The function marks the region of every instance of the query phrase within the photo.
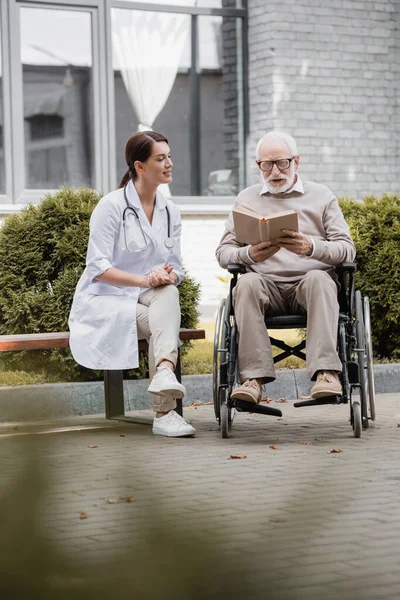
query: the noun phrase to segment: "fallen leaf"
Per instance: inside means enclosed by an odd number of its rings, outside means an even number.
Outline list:
[[[271,402],[272,400],[267,396],[265,396],[265,398],[264,396],[260,402],[262,404],[267,404]]]
[[[81,512],[80,515],[80,519],[82,520],[88,518],[88,516],[86,512]]]
[[[93,449],[91,448],[96,448],[99,446],[95,445],[90,445],[87,447]]]
[[[189,404],[189,407],[193,407],[202,406],[202,402],[191,402],[193,403]]]
[[[303,396],[299,396],[301,397],[298,399],[303,400],[311,399],[311,395],[307,395]]]
[[[280,519],[270,519],[270,522],[275,523],[284,523],[287,521]]]
[[[314,438],[314,441],[319,441],[319,438]]]
[[[338,448],[333,448],[327,453],[341,453],[342,451],[342,449]]]
[[[212,401],[204,403],[206,405],[213,405],[214,403],[215,402]]]
[[[125,434],[120,434],[120,437],[126,437]]]
[[[116,504],[120,501],[116,498],[109,498],[105,500],[108,502],[106,503],[112,504]]]
[[[276,420],[280,421],[283,421],[283,418],[279,418]]]
[[[129,503],[136,502],[136,499],[129,493],[124,497],[120,499],[122,500]]]
[[[300,441],[299,443],[302,445],[311,445],[311,442],[305,441]]]
[[[278,449],[276,445],[269,445],[269,448],[275,450],[277,450]]]
[[[399,424],[398,422],[397,427],[400,427],[400,423]]]
[[[247,455],[230,455],[229,459],[246,459],[247,457]]]
[[[279,403],[287,403],[288,401],[288,400],[284,398],[280,398],[274,402]]]

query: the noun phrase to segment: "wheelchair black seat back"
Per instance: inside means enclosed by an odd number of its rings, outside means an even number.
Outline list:
[[[375,420],[375,396],[370,311],[369,300],[367,296],[362,297],[360,290],[354,290],[354,275],[356,268],[355,263],[344,263],[335,269],[340,283],[338,296],[340,311],[339,315],[337,348],[342,367],[341,379],[342,387],[342,396],[330,396],[295,403],[294,407],[328,404],[350,404],[350,420],[355,438],[359,438],[363,429],[368,428],[370,420]],[[237,283],[239,275],[246,272],[245,266],[234,264],[227,267],[232,276],[228,297],[220,302],[216,319],[214,339],[213,372],[213,395],[215,416],[220,426],[222,437],[227,438],[236,411],[259,413],[282,417],[281,411],[273,407],[231,398],[232,391],[238,383],[238,338],[232,299],[232,292]],[[286,315],[270,317],[265,315],[265,324],[269,332],[275,329],[291,329],[307,327],[307,315]],[[305,359],[305,339],[293,347],[280,340],[275,339],[270,335],[271,344],[283,351],[273,358],[276,363],[292,355]],[[358,391],[358,395],[353,394]]]

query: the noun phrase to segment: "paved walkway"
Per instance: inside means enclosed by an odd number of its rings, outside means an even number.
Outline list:
[[[151,558],[155,573],[179,561],[183,563],[183,570],[194,562],[205,575],[212,568],[231,573],[231,585],[236,576],[244,586],[240,596],[237,587],[226,597],[254,597],[300,599],[400,599],[400,594],[400,394],[379,396],[377,400],[378,419],[358,440],[353,438],[346,405],[295,409],[292,403],[272,404],[282,409],[284,418],[237,414],[229,439],[222,440],[210,406],[188,407],[184,415],[197,427],[197,438],[177,440],[153,437],[148,426],[108,422],[99,416],[75,418],[29,425],[0,425],[1,494],[7,492],[21,503],[22,488],[13,489],[27,459],[32,459],[28,469],[36,480],[46,473],[48,481],[38,505],[42,530],[51,547],[93,566],[95,560],[112,561],[119,552],[138,558],[130,544],[138,542],[137,552],[147,543],[150,525],[161,524],[156,557]],[[251,581],[252,593],[244,588]],[[187,598],[198,597],[188,593]]]

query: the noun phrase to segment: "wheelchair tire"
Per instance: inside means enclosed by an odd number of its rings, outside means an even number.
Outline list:
[[[363,304],[360,290],[355,291],[355,305],[356,327],[356,341],[358,350],[357,355],[359,382],[360,398],[361,402],[362,424],[364,429],[369,428],[368,409],[368,383],[366,359],[366,347],[364,323]]]
[[[364,320],[366,344],[366,354],[367,370],[368,384],[369,404],[371,420],[376,421],[375,398],[374,371],[373,362],[372,336],[369,297],[364,297]]]
[[[225,309],[226,299],[222,299],[220,302],[217,313],[214,335],[213,358],[213,399],[215,416],[217,421],[220,422],[220,376],[221,354],[220,350],[222,341],[224,344],[223,335],[224,324],[223,322]]]
[[[354,436],[355,438],[359,438],[361,437],[362,427],[362,414],[360,402],[356,401],[352,403],[352,423]]]
[[[229,428],[229,409],[227,403],[225,402],[227,401],[223,402],[220,408],[220,425],[222,438],[228,438]]]

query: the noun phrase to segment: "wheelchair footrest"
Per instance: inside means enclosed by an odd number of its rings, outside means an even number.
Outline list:
[[[314,406],[318,405],[335,404],[339,404],[343,403],[341,397],[342,396],[335,396],[331,395],[333,396],[328,396],[294,403],[294,407]]]
[[[272,407],[243,400],[234,400],[233,406],[240,412],[250,412],[255,413],[275,416],[279,417],[283,416],[281,410]]]

